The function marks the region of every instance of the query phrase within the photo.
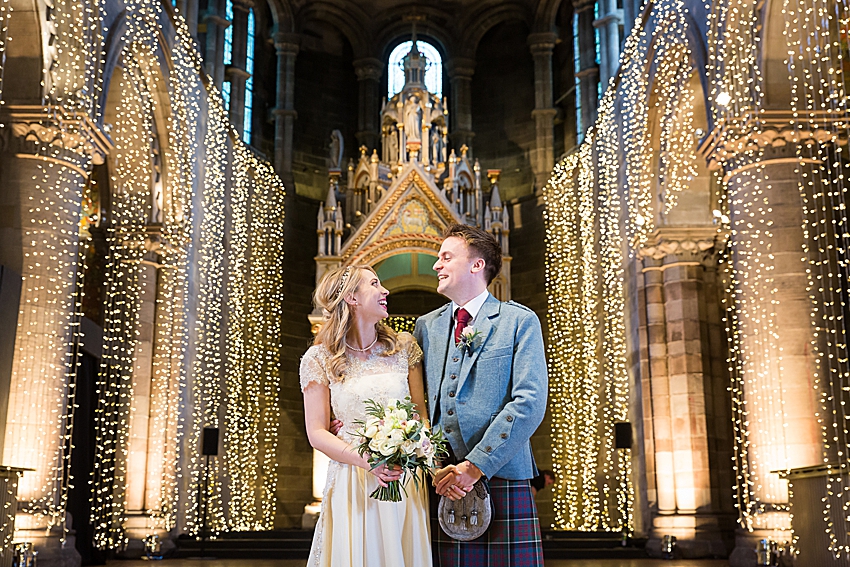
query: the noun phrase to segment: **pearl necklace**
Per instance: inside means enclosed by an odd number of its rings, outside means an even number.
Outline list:
[[[344,340],[344,342],[345,346],[353,351],[358,352],[365,352],[371,349],[376,343],[378,339],[377,333],[376,336],[372,343],[370,344],[366,347],[361,349],[362,348],[356,348],[348,344],[346,340]]]

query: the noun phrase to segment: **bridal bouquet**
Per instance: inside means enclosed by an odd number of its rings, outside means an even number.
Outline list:
[[[353,422],[357,427],[354,434],[363,440],[357,448],[359,455],[368,455],[368,461],[373,469],[386,464],[390,469],[398,464],[404,472],[400,481],[391,481],[387,487],[379,487],[369,495],[379,500],[397,502],[402,500],[402,490],[406,493],[404,485],[411,474],[418,489],[420,481],[420,472],[430,475],[435,464],[435,460],[447,454],[445,438],[441,430],[431,431],[421,419],[409,397],[403,400],[390,400],[383,406],[371,399],[366,401],[367,420]]]

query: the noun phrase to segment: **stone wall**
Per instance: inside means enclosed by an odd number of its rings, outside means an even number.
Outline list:
[[[312,296],[315,278],[315,263],[312,259],[316,252],[315,220],[318,210],[318,202],[295,195],[290,191],[286,200],[285,267],[285,292],[283,322],[283,377],[281,385],[281,418],[279,434],[278,460],[277,511],[275,525],[277,529],[300,527],[304,506],[312,501],[312,451],[307,438],[304,421],[303,400],[300,389],[299,372],[300,359],[312,340],[307,316],[312,310]]]
[[[479,45],[475,60],[475,72],[472,79],[472,123],[475,136],[472,144],[473,154],[480,162],[482,169],[501,169],[500,186],[502,198],[506,200],[531,193],[533,189],[533,175],[529,155],[536,142],[535,126],[531,116],[534,105],[534,65],[527,43],[528,29],[522,22],[508,21],[495,27],[486,34]]]
[[[295,108],[298,114],[295,122],[293,168],[293,176],[297,193],[311,198],[324,200],[327,194],[328,182],[328,161],[331,131],[337,128],[342,132],[346,145],[343,169],[349,158],[358,155],[355,135],[357,126],[358,100],[358,85],[354,69],[351,45],[330,27],[320,28],[313,34],[306,32],[295,66]]]

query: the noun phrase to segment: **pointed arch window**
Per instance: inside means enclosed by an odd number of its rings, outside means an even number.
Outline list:
[[[417,39],[417,47],[419,51],[428,60],[425,72],[425,84],[428,91],[440,98],[442,97],[442,61],[438,50],[431,44]],[[406,41],[396,46],[390,54],[388,64],[388,98],[392,98],[396,94],[402,90],[405,80],[403,61],[404,57],[411,51],[412,41]]]
[[[255,36],[255,16],[253,8],[249,10],[248,18],[247,35],[246,66],[245,70],[248,74],[245,86],[243,128],[243,141],[247,144],[251,144],[253,111],[253,87]]]
[[[232,0],[226,0],[225,5],[225,18],[232,23],[225,28],[224,35],[224,43],[223,64],[226,66],[232,64],[233,46],[233,4]],[[226,79],[222,85],[222,93],[226,110],[230,110],[231,88],[231,83]]]

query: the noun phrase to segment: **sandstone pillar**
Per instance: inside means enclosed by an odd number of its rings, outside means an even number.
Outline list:
[[[555,33],[549,32],[531,34],[527,40],[534,60],[535,88],[535,107],[531,114],[535,121],[536,141],[535,146],[532,152],[532,162],[535,179],[535,186],[538,190],[545,186],[554,164],[554,119],[557,112],[553,105],[553,89],[552,56],[557,37]]]
[[[804,250],[803,209],[799,188],[800,174],[809,175],[815,165],[800,159],[794,146],[776,144],[744,154],[732,155],[723,164],[726,177],[732,232],[730,260],[734,269],[735,344],[737,348],[736,381],[733,385],[733,393],[742,409],[738,418],[739,440],[738,469],[739,503],[749,530],[740,530],[736,548],[730,560],[732,566],[752,564],[756,542],[762,538],[791,541],[788,483],[775,472],[821,464],[823,460],[821,427],[817,417],[821,410],[815,385],[817,366],[814,332]]]
[[[458,57],[448,62],[448,73],[451,85],[451,98],[449,102],[451,106],[452,127],[450,137],[452,144],[456,151],[464,145],[471,148],[474,135],[472,127],[472,114],[471,87],[475,64],[474,59]]]
[[[275,44],[277,59],[277,78],[275,118],[275,152],[274,165],[285,186],[292,189],[292,182],[293,138],[294,124],[297,114],[294,108],[295,60],[299,49],[297,38],[288,34],[278,33],[275,37]]]
[[[19,511],[16,518],[16,539],[35,543],[41,565],[78,565],[80,560],[72,537],[66,534],[65,499],[69,485],[67,475],[71,447],[66,444],[73,407],[69,403],[76,366],[79,317],[76,305],[80,261],[79,232],[82,192],[95,159],[101,163],[109,143],[88,118],[67,118],[57,109],[6,106],[6,129],[12,130],[0,158],[0,207],[6,212],[0,221],[0,263],[21,274],[23,278],[10,389],[2,465],[34,469],[19,482]]]
[[[728,380],[725,358],[726,344],[721,325],[720,296],[715,249],[716,228],[660,228],[652,245],[640,250],[643,261],[643,288],[645,311],[641,345],[643,392],[649,396],[644,405],[648,498],[652,512],[649,549],[659,554],[661,538],[665,535],[677,536],[679,548],[686,557],[722,556],[728,552],[734,527],[731,493],[731,453],[723,448],[731,446],[730,403],[726,391]]]
[[[380,80],[384,66],[381,60],[372,58],[354,60],[354,66],[359,85],[358,128],[356,135],[359,146],[365,146],[370,151],[377,148],[380,140],[380,128],[378,122],[381,111],[381,103]]]

